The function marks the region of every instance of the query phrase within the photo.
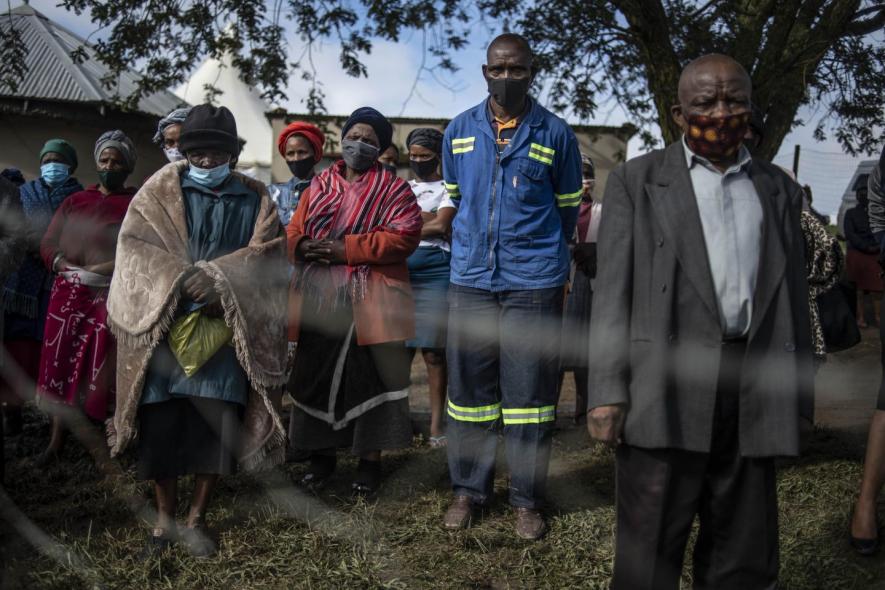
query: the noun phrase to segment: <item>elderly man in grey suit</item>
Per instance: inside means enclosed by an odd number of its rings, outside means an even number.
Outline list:
[[[622,164],[609,178],[598,245],[599,265],[591,329],[591,377],[588,425],[594,438],[617,446],[617,542],[612,589],[678,589],[683,557],[694,517],[699,514],[700,530],[693,554],[695,588],[754,589],[777,587],[778,539],[774,457],[796,455],[800,445],[800,425],[813,417],[813,378],[808,300],[802,236],[800,230],[801,188],[768,162],[752,158],[742,144],[750,113],[751,81],[746,71],[733,58],[709,54],[690,63],[681,74],[673,116],[684,132],[682,141]]]

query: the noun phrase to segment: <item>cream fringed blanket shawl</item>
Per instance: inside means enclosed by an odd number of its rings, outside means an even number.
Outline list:
[[[148,364],[156,345],[166,336],[181,297],[180,284],[194,266],[200,267],[214,280],[224,311],[224,319],[233,332],[233,342],[239,362],[247,374],[251,386],[244,418],[243,445],[240,451],[240,463],[246,469],[262,468],[283,462],[286,434],[271,397],[285,381],[286,351],[286,308],[288,275],[285,256],[285,235],[276,210],[262,183],[236,173],[240,181],[260,195],[261,203],[252,237],[247,247],[208,262],[190,260],[187,243],[188,233],[180,177],[186,162],[168,164],[148,180],[133,199],[122,226],[118,241],[115,268],[108,301],[109,324],[118,342],[116,413],[107,431],[112,457],[123,451],[136,436],[136,417]]]

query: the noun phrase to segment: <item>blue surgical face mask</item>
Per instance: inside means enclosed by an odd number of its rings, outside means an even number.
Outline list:
[[[207,169],[197,167],[191,164],[189,170],[188,175],[190,179],[199,184],[208,188],[212,188],[216,187],[226,180],[231,174],[229,162],[216,167]]]
[[[175,162],[180,161],[185,159],[185,156],[181,153],[179,149],[174,147],[172,148],[164,148],[164,153],[166,157],[169,162]]]
[[[40,166],[41,176],[48,185],[57,185],[63,183],[70,175],[70,167],[66,164],[58,162],[49,162]]]

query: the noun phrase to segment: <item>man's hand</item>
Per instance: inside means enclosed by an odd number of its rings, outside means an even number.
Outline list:
[[[613,446],[620,445],[626,413],[624,404],[614,404],[593,408],[588,414],[588,429],[593,439],[607,444]]]
[[[219,301],[219,296],[215,289],[213,280],[201,269],[195,269],[189,277],[185,279],[182,285],[182,291],[185,296],[197,302],[210,304]]]
[[[577,268],[586,274],[591,278],[595,278],[597,270],[597,248],[595,243],[579,243],[574,246],[572,254]]]

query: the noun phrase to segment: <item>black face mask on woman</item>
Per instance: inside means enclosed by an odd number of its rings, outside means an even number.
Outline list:
[[[309,177],[315,163],[313,158],[309,157],[299,160],[291,161],[287,161],[288,168],[295,178],[304,180]]]
[[[367,170],[376,162],[380,152],[379,148],[357,140],[345,140],[342,140],[342,157],[346,165],[353,170],[360,172]]]
[[[438,166],[438,158],[434,157],[433,159],[421,161],[410,160],[410,166],[412,170],[419,179],[426,178],[435,172]]]
[[[107,170],[105,171],[98,171],[99,180],[103,186],[112,191],[115,191],[124,188],[125,182],[131,172],[123,170]]]

